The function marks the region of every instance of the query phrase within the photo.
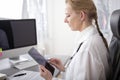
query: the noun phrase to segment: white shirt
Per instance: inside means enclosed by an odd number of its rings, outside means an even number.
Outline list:
[[[75,55],[71,61],[66,71],[65,79],[63,80],[106,80],[106,75],[109,68],[107,59],[108,53],[104,43],[101,36],[99,34],[95,27],[91,25],[92,26],[87,27],[84,31],[80,32],[79,36],[78,45],[79,46],[82,42],[83,43],[80,48],[78,52]],[[77,50],[78,47],[76,49]]]

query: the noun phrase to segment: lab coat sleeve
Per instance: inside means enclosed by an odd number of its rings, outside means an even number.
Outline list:
[[[89,53],[88,52],[88,56],[86,57],[88,57],[86,61],[86,68],[87,72],[86,70],[86,76],[87,80],[100,80],[100,78],[102,78],[102,75],[101,77],[102,74],[101,75],[103,69],[101,68],[104,68],[100,65],[102,65],[101,62],[98,61],[94,56]],[[104,79],[101,79],[102,80]]]
[[[53,77],[52,80],[64,80],[62,79]]]
[[[74,80],[101,80],[99,79],[101,74],[102,68],[99,63],[98,60],[96,60],[88,51],[88,54],[84,56],[84,58],[82,62],[84,64],[82,64],[78,66],[80,67],[82,65],[83,67],[82,68],[78,70],[78,74],[75,75],[78,75],[74,78],[77,78]],[[100,79],[103,80],[105,79]]]
[[[80,66],[79,70],[78,75],[75,80],[81,80],[79,79],[84,80],[105,80],[105,72],[103,63],[101,59],[102,59],[100,55],[101,55],[102,49],[101,47],[100,49],[100,43],[99,45],[96,41],[92,41],[95,43],[92,43],[88,49],[84,51],[83,51],[82,55],[83,54],[81,58],[82,58],[80,61],[79,68]]]
[[[53,77],[52,80],[66,80],[64,79],[66,72],[61,72],[59,77]]]

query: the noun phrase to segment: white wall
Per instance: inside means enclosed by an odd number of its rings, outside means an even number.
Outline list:
[[[48,4],[47,2],[48,8],[47,7],[48,13],[48,26],[50,30],[49,31],[50,40],[49,53],[54,54],[66,54],[64,55],[71,54],[73,52],[74,40],[75,36],[75,32],[72,32],[71,30],[65,22],[64,24],[65,9],[65,4],[64,6],[65,0],[59,0],[59,3],[58,0],[48,0]]]
[[[0,3],[0,18],[2,18],[6,19],[4,18],[9,19],[17,19],[21,18],[22,8],[22,6],[23,0],[1,0]],[[14,2],[14,3],[13,4],[13,2]]]
[[[112,1],[114,0],[109,0],[109,3],[110,15],[114,10],[119,9],[120,9],[120,0],[116,0]]]
[[[48,26],[50,30],[49,33],[50,38],[49,42],[50,40],[50,45],[48,49],[49,49],[48,52],[49,53],[54,54],[52,53],[57,54],[71,54],[73,50],[74,45],[75,33],[71,31],[67,24],[64,23],[64,18],[65,14],[64,16],[65,4],[65,0],[46,0],[48,1],[47,6],[48,4]],[[111,0],[107,1],[109,2],[109,8],[110,14],[111,14],[113,10],[118,9],[120,9],[120,4],[119,6],[120,0],[114,0],[116,1]],[[111,33],[110,35],[112,35]]]

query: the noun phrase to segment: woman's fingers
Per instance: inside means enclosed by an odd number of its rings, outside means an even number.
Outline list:
[[[56,59],[50,59],[49,62],[51,64],[58,68],[58,67],[60,64],[60,62]]]
[[[55,58],[52,58],[48,61],[57,68],[62,71],[64,71],[64,67],[61,61],[60,60]]]
[[[42,65],[40,65],[40,70],[41,74],[40,75],[47,80],[52,80],[52,74]]]
[[[44,77],[46,72],[46,70],[44,66],[42,64],[40,67],[41,76]]]

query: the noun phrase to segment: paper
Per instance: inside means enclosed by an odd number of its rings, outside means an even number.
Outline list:
[[[7,79],[7,75],[2,73],[0,73],[0,80],[6,80]]]
[[[14,67],[20,70],[28,68],[33,66],[38,65],[34,60],[30,60],[32,61],[25,61],[18,63],[20,64],[15,64]]]
[[[21,71],[16,73],[9,77],[7,78],[10,80],[43,80],[45,79],[40,76],[40,72],[31,71],[23,70]],[[22,73],[26,73],[26,75],[18,76],[19,77],[14,77],[14,75],[21,74]]]
[[[18,64],[22,62],[29,61],[29,59],[22,57],[21,56],[19,60],[11,60],[9,61],[13,64]]]

